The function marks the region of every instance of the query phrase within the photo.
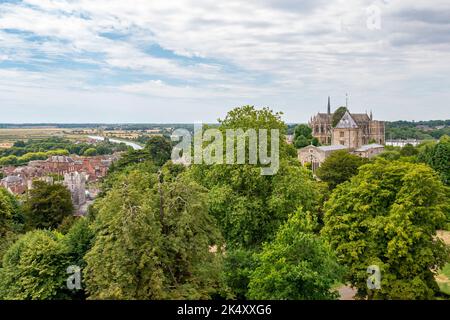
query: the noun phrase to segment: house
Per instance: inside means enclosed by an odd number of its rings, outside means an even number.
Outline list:
[[[363,158],[371,158],[383,152],[384,152],[384,146],[379,144],[367,144],[369,145],[364,145],[357,149],[352,152],[354,154],[359,156]]]
[[[336,151],[341,150],[348,150],[348,148],[342,145],[338,145],[324,146],[317,147],[313,145],[311,145],[298,150],[298,158],[302,165],[306,165],[305,164],[310,162],[312,171],[315,172],[318,167],[322,164],[329,155]]]

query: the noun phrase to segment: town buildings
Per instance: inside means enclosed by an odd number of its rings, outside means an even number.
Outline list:
[[[53,156],[45,160],[31,161],[27,166],[2,168],[2,173],[6,177],[0,180],[0,186],[15,194],[23,194],[32,188],[33,181],[39,180],[51,183],[62,183],[70,190],[76,214],[83,214],[87,211],[88,195],[86,183],[97,181],[106,175],[108,170],[112,163],[118,159],[118,154],[113,155],[91,157],[67,156]],[[96,193],[95,189],[92,193]]]
[[[106,175],[109,168],[113,162],[117,160],[119,156],[117,154],[113,155],[91,157],[67,156],[52,156],[45,160],[30,161],[28,165],[19,167],[7,167],[2,169],[3,175],[6,177],[0,180],[0,185],[15,194],[23,194],[32,187],[32,182],[36,180],[43,180],[48,181],[59,176],[60,180],[64,179],[66,185],[70,187],[80,183],[93,182],[97,181]],[[73,199],[78,198],[74,203],[83,202],[79,196],[73,195]]]

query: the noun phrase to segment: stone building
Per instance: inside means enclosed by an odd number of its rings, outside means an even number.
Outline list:
[[[370,144],[368,145],[364,145],[357,149],[353,151],[353,154],[357,155],[363,158],[371,158],[383,152],[384,152],[384,146],[379,144]]]
[[[350,150],[346,145],[336,144],[338,145],[320,146],[318,147],[311,145],[298,150],[298,159],[303,166],[308,163],[311,164],[311,169],[314,173],[330,155],[334,152],[340,150],[345,150],[355,155],[359,156],[363,158],[371,158],[383,152],[384,150],[384,146],[379,144],[372,144],[364,145],[354,150]]]
[[[82,206],[86,203],[86,183],[87,179],[85,173],[72,172],[64,174],[64,184],[69,190],[71,194],[72,200],[74,206],[76,211]]]
[[[322,146],[318,147],[311,145],[298,150],[298,158],[302,165],[306,165],[306,163],[310,163],[312,171],[315,172],[317,168],[321,165],[330,154],[336,151],[341,150],[348,150],[345,146],[340,145]]]
[[[327,113],[319,113],[310,119],[309,124],[312,130],[312,135],[318,139],[321,144],[330,145],[343,145],[351,149],[356,149],[368,144],[371,143],[385,144],[385,125],[383,121],[373,120],[373,115],[371,111],[369,116],[366,112],[361,114],[355,113],[351,113],[347,110],[335,127],[332,126],[333,118],[333,113],[331,113],[330,97],[328,100]]]
[[[8,176],[5,178],[0,180],[0,186],[4,187],[6,189],[10,192],[16,194],[21,194],[25,192],[27,188],[25,182],[23,178],[19,176]]]
[[[312,130],[312,135],[317,138],[322,145],[327,145],[331,144],[332,130],[332,119],[333,115],[331,111],[330,97],[328,97],[327,113],[318,113],[313,117],[309,120],[309,125]]]

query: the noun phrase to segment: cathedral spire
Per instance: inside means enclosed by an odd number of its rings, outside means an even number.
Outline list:
[[[373,120],[373,114],[371,109],[370,112],[370,120]]]
[[[330,96],[328,96],[328,101],[327,112],[329,116],[331,113],[331,107],[330,100]]]

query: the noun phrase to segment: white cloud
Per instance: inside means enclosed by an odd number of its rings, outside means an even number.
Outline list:
[[[66,81],[68,72],[59,64],[54,71],[22,72],[31,78],[39,73],[49,81],[41,81],[40,86],[53,89],[52,84],[60,83],[61,90],[73,88],[109,91],[112,85],[107,83],[93,83],[92,79],[101,74],[131,72],[142,79],[123,77],[123,83],[117,84],[116,89],[128,96],[135,95],[151,104],[152,99],[166,99],[168,106],[175,99],[188,99],[211,109],[200,108],[192,113],[209,117],[218,110],[210,106],[210,99],[220,99],[220,105],[238,101],[280,105],[292,120],[304,120],[324,104],[327,94],[342,97],[349,91],[355,106],[360,111],[368,104],[377,104],[381,118],[401,117],[401,111],[393,115],[392,110],[399,106],[413,108],[404,117],[428,117],[422,110],[422,104],[447,98],[449,93],[429,85],[424,87],[422,97],[406,98],[410,90],[420,87],[420,81],[444,85],[450,83],[450,24],[446,22],[445,12],[450,12],[450,5],[447,0],[425,1],[362,0],[306,1],[282,0],[246,1],[232,0],[217,2],[203,0],[157,1],[82,0],[76,1],[54,0],[25,0],[22,4],[8,3],[0,5],[0,60],[25,63],[39,67],[59,59],[66,62],[87,63],[98,66],[99,70],[78,70],[76,80]],[[376,5],[381,11],[381,30],[368,30],[366,23],[368,18],[366,10],[369,5]],[[11,81],[8,87],[34,87],[33,81],[10,75]],[[179,57],[158,55],[146,50],[151,45],[157,45]],[[436,105],[436,116],[446,117],[446,108]],[[114,39],[101,36],[105,32],[121,35]],[[36,41],[30,40],[30,34],[40,38]],[[23,32],[13,34],[5,30],[15,30]]]

